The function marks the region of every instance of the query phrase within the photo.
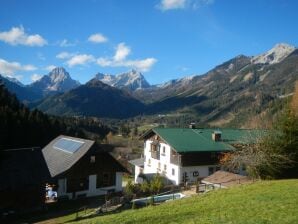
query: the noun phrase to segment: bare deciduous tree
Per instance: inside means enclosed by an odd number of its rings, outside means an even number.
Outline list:
[[[270,134],[266,136],[258,136],[255,143],[248,143],[235,145],[236,150],[234,151],[223,154],[220,163],[229,170],[235,172],[239,171],[240,169],[244,167],[248,175],[254,178],[272,178],[275,174],[279,173],[281,169],[291,166],[292,162],[288,155],[284,154],[281,150],[276,150],[272,148],[268,142],[272,137]]]

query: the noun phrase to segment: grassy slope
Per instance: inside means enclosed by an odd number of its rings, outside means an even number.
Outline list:
[[[242,223],[240,224],[251,223],[253,224],[258,223],[298,223],[298,180],[283,180],[281,181],[266,181],[258,183],[216,191],[186,199],[165,203],[161,205],[137,210],[131,210],[116,214],[97,217],[92,219],[80,220],[83,223],[143,223],[225,223]]]

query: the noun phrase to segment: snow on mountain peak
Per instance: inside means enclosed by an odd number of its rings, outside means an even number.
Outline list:
[[[111,84],[113,80],[114,79],[112,75],[108,74],[98,73],[95,75],[95,78],[109,85],[111,85]]]
[[[281,62],[283,60],[296,49],[295,47],[288,44],[282,43],[278,43],[280,44],[276,44],[273,48],[266,52],[262,54],[252,57],[251,62],[254,64],[273,64]]]
[[[0,74],[0,79],[2,77],[10,81],[11,82],[12,82],[22,87],[26,86],[17,79],[13,77],[9,76],[5,76]]]
[[[62,67],[58,67],[54,68],[49,74],[49,78],[50,77],[52,82],[55,83],[60,82],[66,79],[70,78],[70,76],[68,72]]]
[[[133,69],[130,71],[125,73],[121,73],[116,75],[112,75],[99,73],[95,75],[95,78],[111,86],[121,88],[127,88],[134,91],[134,90],[146,88],[150,86],[141,73]]]
[[[48,73],[48,75],[43,76],[43,77],[30,85],[33,86],[33,87],[43,91],[44,92],[50,92],[54,91],[64,92],[74,88],[80,85],[80,83],[79,82],[72,79],[67,71],[62,67],[57,67],[52,70],[52,71]]]
[[[161,84],[156,85],[156,87],[161,88],[166,88],[172,85],[180,83],[178,84],[183,85],[188,85],[196,76],[197,75],[193,75],[191,76],[187,76],[182,78],[176,79],[171,80]]]

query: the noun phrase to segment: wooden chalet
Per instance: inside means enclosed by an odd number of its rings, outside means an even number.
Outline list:
[[[58,198],[61,197],[72,199],[106,194],[110,192],[115,192],[122,191],[122,173],[128,171],[121,165],[107,152],[94,143],[94,141],[66,136],[59,136],[49,143],[42,151],[52,179],[57,186],[57,190]]]

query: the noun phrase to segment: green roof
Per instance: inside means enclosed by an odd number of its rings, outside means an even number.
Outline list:
[[[255,143],[260,135],[261,137],[267,132],[262,130],[233,129],[200,129],[178,128],[155,128],[151,130],[158,135],[179,153],[188,152],[197,152],[212,151],[216,152],[221,151],[227,151],[235,149],[231,144],[235,144],[239,143],[242,144],[251,143]],[[212,133],[215,131],[219,131],[222,133],[221,137],[221,141],[216,141],[212,140]]]

